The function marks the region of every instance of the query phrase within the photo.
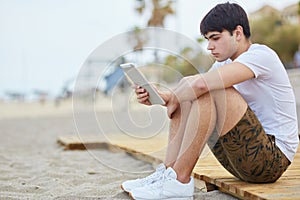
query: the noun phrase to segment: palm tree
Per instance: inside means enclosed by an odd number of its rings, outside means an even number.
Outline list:
[[[147,26],[156,27],[164,27],[164,23],[166,16],[174,14],[175,12],[172,7],[173,1],[171,0],[152,0],[152,7],[153,7],[151,16],[148,21],[147,24]],[[139,14],[143,14],[145,10],[146,6],[146,4],[145,0],[137,0],[137,3],[136,10]]]
[[[148,41],[147,35],[145,34],[143,30],[138,27],[134,27],[134,30],[133,30],[131,35],[129,36],[129,40],[133,45],[133,50],[136,51],[142,51],[143,49],[144,44]]]
[[[174,14],[175,12],[172,7],[174,0],[151,0],[152,6],[151,17],[148,19],[147,24],[148,27],[164,27],[164,23],[166,16]],[[144,44],[148,41],[146,36],[144,34],[139,28],[135,27],[133,36],[134,37],[130,39],[135,42],[134,50],[138,51],[142,51],[143,49]],[[146,5],[146,0],[136,0],[136,5],[135,10],[141,15],[145,13],[146,8],[151,7],[151,6]],[[154,56],[157,61],[158,57],[156,49],[154,52]]]

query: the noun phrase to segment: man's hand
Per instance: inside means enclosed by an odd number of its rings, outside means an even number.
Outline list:
[[[188,76],[181,79],[171,96],[171,97],[167,104],[167,113],[169,118],[172,118],[172,114],[178,109],[180,104],[183,102],[188,101],[192,101],[196,99],[207,91],[207,88],[205,83],[201,76],[201,75],[198,74],[193,76]]]
[[[149,100],[149,93],[145,90],[147,89],[145,89],[140,86],[135,85],[134,87],[135,89],[135,94],[136,92],[138,102],[145,105],[152,105],[150,101]],[[167,91],[158,91],[156,87],[153,88],[157,91],[157,92],[162,98],[166,103],[166,105],[169,100],[171,96],[171,93]]]
[[[151,105],[151,102],[149,100],[149,95],[147,91],[145,90],[147,89],[145,89],[140,86],[133,86],[135,87],[135,91],[137,98],[138,102],[145,105]]]
[[[181,79],[177,86],[172,92],[170,91],[159,91],[155,88],[159,94],[163,99],[166,103],[165,105],[167,108],[167,113],[169,118],[172,118],[172,114],[177,110],[182,102],[188,101],[192,101],[196,99],[201,95],[208,91],[205,83],[204,80],[200,74],[199,74],[192,76],[188,76]],[[134,86],[135,88],[135,94],[136,92],[138,102],[145,105],[151,105],[151,102],[149,100],[149,95],[147,91],[143,88],[139,86]]]
[[[167,103],[166,105],[167,107],[167,114],[170,119],[172,118],[172,114],[178,109],[180,104],[179,103],[178,99],[177,99],[176,95],[172,94],[170,99]]]

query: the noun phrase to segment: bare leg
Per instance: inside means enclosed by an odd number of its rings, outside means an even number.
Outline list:
[[[164,164],[168,167],[173,167],[174,164],[178,156],[179,151],[181,147],[182,140],[186,125],[187,119],[189,115],[191,107],[191,102],[186,102],[181,105],[179,109],[177,109],[173,116],[172,121],[171,119],[169,134],[168,143],[165,161]]]
[[[210,94],[205,94],[198,99],[193,101],[188,118],[187,119],[181,146],[176,162],[174,163],[173,168],[177,173],[178,177],[177,179],[183,183],[189,182],[192,171],[207,141],[215,127],[217,128],[220,135],[224,135],[237,124],[244,114],[247,108],[247,104],[237,91],[232,88],[221,91],[216,91]]]

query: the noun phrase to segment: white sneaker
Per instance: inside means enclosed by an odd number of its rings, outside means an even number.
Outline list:
[[[190,177],[190,182],[186,184],[184,184],[178,181],[176,172],[171,168],[169,167],[164,173],[162,178],[158,181],[153,183],[153,184],[131,190],[129,194],[133,199],[138,200],[169,199],[193,199],[194,189],[194,181],[193,177]]]
[[[146,186],[147,185],[151,184],[159,180],[162,176],[166,170],[166,168],[164,164],[163,163],[159,165],[158,165],[155,172],[150,175],[146,177],[141,179],[131,180],[126,181],[122,183],[121,187],[125,192],[129,192],[133,189]]]

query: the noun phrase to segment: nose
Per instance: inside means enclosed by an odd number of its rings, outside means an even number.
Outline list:
[[[211,50],[210,51],[214,49],[215,48],[213,44],[210,42],[208,42],[207,50]]]

